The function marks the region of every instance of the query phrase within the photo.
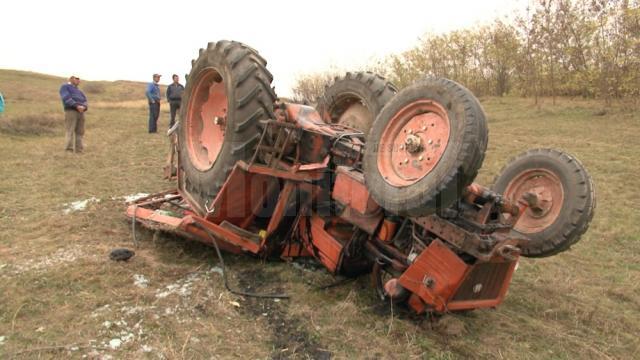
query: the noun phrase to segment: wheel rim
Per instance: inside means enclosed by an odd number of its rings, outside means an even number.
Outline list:
[[[409,104],[399,111],[387,124],[382,134],[378,150],[377,163],[380,173],[386,182],[397,187],[407,186],[416,183],[432,171],[441,159],[448,145],[450,132],[450,122],[446,111],[441,105],[428,100],[420,100]]]
[[[187,148],[192,163],[197,169],[204,171],[211,168],[220,154],[224,141],[226,126],[228,99],[224,82],[218,71],[212,68],[204,69],[193,89],[187,110],[187,116],[185,120]]]
[[[508,183],[504,195],[513,201],[517,201],[523,198],[526,193],[534,193],[537,197],[537,204],[529,207],[520,217],[514,227],[518,231],[522,233],[536,233],[542,231],[554,223],[558,217],[561,211],[564,199],[564,190],[560,179],[553,173],[545,169],[531,169],[521,173]]]
[[[332,118],[332,122],[347,126],[358,130],[365,133],[370,127],[373,120],[373,116],[370,110],[365,106],[360,98],[354,95],[347,95],[338,101],[332,108],[330,113],[334,114],[336,113],[340,115],[334,120]]]

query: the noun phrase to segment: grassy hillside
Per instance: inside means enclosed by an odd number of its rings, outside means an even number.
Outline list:
[[[490,129],[489,151],[478,181],[488,185],[507,159],[531,147],[563,147],[579,157],[595,179],[598,205],[591,228],[572,250],[546,259],[522,259],[504,305],[494,310],[481,310],[462,315],[447,315],[439,324],[378,303],[366,277],[321,291],[319,287],[336,281],[322,269],[230,255],[225,256],[233,286],[266,292],[283,291],[293,295],[290,301],[257,300],[233,295],[225,290],[213,249],[169,236],[140,231],[136,256],[126,263],[109,261],[108,252],[115,247],[131,247],[131,224],[124,216],[123,195],[164,190],[175,185],[160,178],[168,142],[164,136],[147,134],[145,104],[125,106],[119,83],[106,83],[103,104],[87,112],[86,152],[82,155],[64,153],[62,129],[45,136],[0,135],[0,301],[0,358],[69,358],[112,356],[116,358],[322,358],[330,355],[339,358],[432,358],[451,359],[482,358],[533,359],[634,358],[640,350],[640,217],[639,211],[640,112],[617,105],[602,115],[599,104],[580,100],[562,100],[554,107],[547,100],[538,108],[530,100],[514,98],[484,98]],[[24,97],[10,105],[10,114],[60,113],[56,92],[61,79],[0,71],[0,87],[9,79],[19,84],[7,97]],[[66,212],[72,202],[89,199],[85,210]],[[29,101],[36,94],[47,94],[52,104]],[[168,116],[164,107],[159,128],[167,128]],[[124,84],[133,90],[142,92],[141,84]]]
[[[0,91],[4,96],[7,103],[7,111],[23,107],[13,105],[24,103],[51,103],[60,101],[58,92],[61,85],[66,82],[66,78],[31,72],[0,69]],[[84,91],[91,103],[114,102],[128,102],[134,100],[144,100],[145,83],[129,81],[89,81],[81,80],[80,88]],[[160,92],[164,94],[166,87],[162,87]]]

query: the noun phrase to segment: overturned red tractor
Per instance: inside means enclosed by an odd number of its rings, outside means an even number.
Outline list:
[[[439,78],[426,78],[400,91],[382,77],[366,72],[348,73],[330,85],[315,107],[279,101],[271,86],[272,77],[263,58],[253,49],[238,42],[222,41],[209,44],[192,63],[177,129],[177,189],[140,199],[128,207],[127,215],[147,227],[173,232],[229,252],[276,258],[314,257],[332,274],[350,276],[369,272],[380,299],[406,304],[417,313],[465,310],[498,306],[503,301],[520,256],[542,257],[556,254],[570,248],[587,229],[595,208],[594,186],[588,172],[574,156],[553,149],[534,149],[514,158],[502,171],[490,189],[473,182],[484,159],[488,138],[487,122],[481,105],[471,92],[456,82]]]

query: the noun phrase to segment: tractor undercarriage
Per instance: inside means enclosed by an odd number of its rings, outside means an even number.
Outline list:
[[[474,96],[458,84],[442,79],[428,79],[400,92],[370,73],[349,74],[329,89],[317,108],[278,101],[264,84],[271,81],[263,59],[252,49],[235,42],[221,42],[210,45],[195,62],[186,90],[177,142],[177,189],[141,198],[128,206],[127,216],[149,228],[172,232],[231,253],[246,253],[265,258],[313,257],[332,274],[350,276],[369,273],[380,300],[405,303],[417,313],[442,312],[495,307],[503,301],[521,255],[544,256],[567,250],[586,229],[595,205],[591,180],[577,160],[566,154],[543,149],[535,153],[541,160],[516,165],[507,178],[497,179],[506,185],[494,191],[473,182],[484,156],[487,144],[487,126],[482,109]],[[585,184],[585,203],[576,203],[571,184]],[[571,174],[567,167],[578,164],[578,170]],[[579,223],[576,229],[567,229],[567,224]]]

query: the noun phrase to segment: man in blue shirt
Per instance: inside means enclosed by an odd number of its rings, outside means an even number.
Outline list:
[[[80,82],[80,78],[74,75],[69,78],[69,82],[62,85],[59,91],[65,114],[66,144],[66,150],[75,152],[82,153],[83,149],[83,137],[85,130],[85,118],[84,114],[88,108],[88,102],[86,96],[78,87]]]
[[[145,94],[148,100],[149,106],[149,112],[148,133],[157,133],[157,122],[159,117],[160,111],[160,91],[158,83],[159,83],[161,75],[157,74],[153,74],[153,81],[147,85],[146,92]]]

